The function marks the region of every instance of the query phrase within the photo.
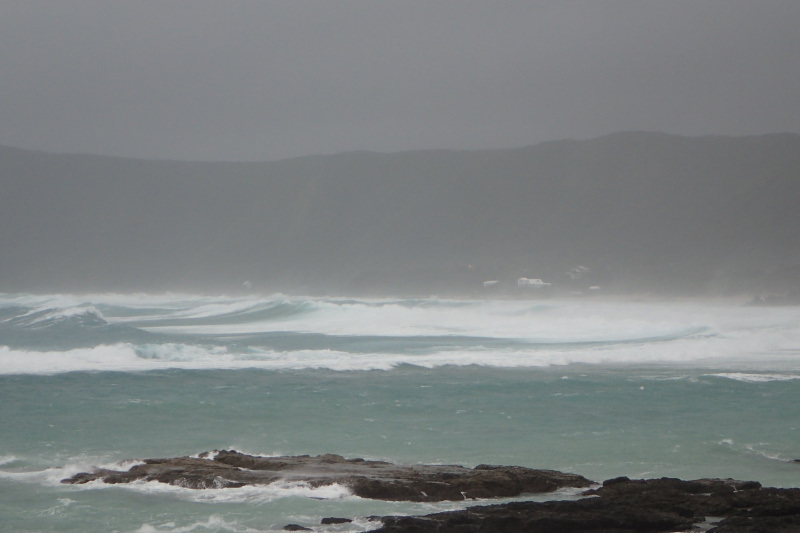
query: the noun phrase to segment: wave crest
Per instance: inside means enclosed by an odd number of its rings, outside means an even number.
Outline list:
[[[3,321],[10,326],[32,329],[42,329],[67,326],[88,327],[104,326],[108,324],[102,313],[92,305],[83,305],[74,307],[37,309],[29,310],[23,313]]]
[[[0,374],[49,374],[76,371],[139,371],[171,368],[198,369],[262,368],[273,369],[389,370],[405,364],[426,367],[478,365],[509,368],[580,364],[643,364],[672,363],[702,365],[730,373],[721,377],[746,381],[784,379],[790,369],[798,375],[800,327],[794,310],[678,302],[549,301],[545,304],[522,300],[484,301],[457,301],[434,299],[377,299],[305,298],[276,295],[268,297],[239,297],[115,295],[28,297],[0,295],[0,336],[8,345],[0,348]]]

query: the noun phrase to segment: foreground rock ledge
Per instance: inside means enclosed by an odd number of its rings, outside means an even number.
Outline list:
[[[359,459],[346,459],[340,455],[263,457],[252,456],[233,451],[224,450],[203,454],[199,457],[185,457],[162,459],[148,459],[126,471],[100,469],[76,474],[61,483],[80,484],[98,480],[111,484],[139,481],[155,481],[193,489],[230,488],[273,483],[277,481],[304,482],[315,488],[336,483],[347,487],[358,497],[383,500],[427,502],[481,498],[512,497],[528,493],[545,493],[568,487],[580,488],[592,486],[593,482],[579,475],[520,467],[480,465],[473,469],[454,465],[425,465],[403,466],[385,462]]]
[[[445,512],[416,517],[381,517],[383,526],[370,533],[582,533],[685,532],[730,533],[800,533],[800,489],[762,488],[759,483],[712,479],[689,481],[667,478],[647,480],[631,480],[626,477],[605,481],[602,488],[585,491],[586,498],[574,501],[523,502],[471,507],[462,511]]]

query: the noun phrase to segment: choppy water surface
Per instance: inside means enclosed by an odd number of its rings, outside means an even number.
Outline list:
[[[122,467],[127,460],[193,454],[211,449],[230,448],[262,455],[331,453],[408,463],[511,464],[575,472],[597,480],[617,476],[736,477],[778,486],[800,486],[800,413],[800,308],[759,308],[717,303],[680,302],[377,300],[296,298],[281,295],[237,298],[182,295],[30,295],[0,294],[0,529],[4,531],[106,531],[137,532],[274,531],[291,522],[318,526],[320,517],[429,512],[466,505],[469,501],[434,505],[367,501],[350,496],[341,486],[314,490],[298,484],[201,491],[145,483],[123,486],[59,484],[60,479],[95,465]],[[343,526],[326,526],[328,531],[362,531],[370,527],[365,521]]]

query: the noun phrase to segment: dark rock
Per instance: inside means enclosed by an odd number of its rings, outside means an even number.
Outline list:
[[[580,500],[512,503],[472,507],[462,510],[412,517],[373,517],[383,524],[376,532],[391,533],[580,533],[686,532],[702,528],[714,533],[784,533],[800,531],[800,489],[764,488],[759,482],[728,479],[702,479],[689,481],[673,478],[639,480],[619,476],[583,492]],[[314,487],[340,483],[360,497],[387,500],[433,501],[516,496],[520,494],[550,492],[564,487],[587,488],[593,483],[579,475],[509,466],[480,465],[473,469],[452,465],[424,465],[402,466],[380,461],[348,459],[338,455],[279,457],[260,457],[224,450],[194,458],[150,459],[125,471],[101,469],[77,474],[61,482],[78,484],[99,480],[109,483],[127,483],[139,480],[154,481],[196,489],[239,487],[250,484],[267,484],[278,480],[303,481]],[[347,523],[349,519],[331,517],[322,520],[322,524]],[[290,523],[284,530],[310,531],[305,527]]]
[[[800,532],[800,489],[762,488],[758,482],[745,482],[728,479],[705,479],[690,481],[668,478],[645,480],[631,480],[627,478],[615,478],[604,483],[602,487],[586,491],[587,498],[575,501],[519,502],[497,505],[472,507],[465,510],[439,513],[418,517],[383,517],[384,526],[374,533],[437,533],[450,532],[511,533],[534,532],[540,533],[573,532],[613,533],[690,531],[711,516],[724,518],[709,532],[720,533]]]
[[[353,521],[347,518],[327,517],[321,520],[321,524],[324,525],[350,523]]]
[[[434,533],[456,531],[490,533],[514,533],[533,532],[542,533],[601,532],[609,531],[620,532],[646,531],[651,532],[688,530],[692,525],[692,521],[673,513],[657,512],[647,509],[629,509],[625,511],[607,505],[599,499],[592,498],[577,501],[521,502],[489,506],[472,507],[466,510],[441,513],[417,517],[388,517],[384,519],[384,526],[373,533]]]
[[[615,484],[619,483],[623,483],[630,482],[630,478],[623,476],[615,478],[612,479],[606,480],[602,483],[602,486],[606,486]]]
[[[214,455],[206,452],[197,458],[183,457],[168,459],[150,459],[125,471],[101,469],[77,474],[61,483],[80,484],[96,480],[111,484],[138,481],[155,481],[195,489],[240,487],[251,484],[268,484],[279,480],[302,481],[316,487],[338,483],[347,487],[357,496],[370,499],[416,501],[435,501],[517,496],[522,494],[550,492],[565,487],[586,488],[593,483],[582,476],[549,470],[540,470],[518,467],[481,465],[473,469],[455,465],[425,465],[403,466],[381,461],[369,461],[362,459],[347,459],[339,455],[266,457],[249,456],[235,451],[221,450]]]
[[[794,515],[790,516],[779,516],[755,517],[751,516],[727,518],[722,521],[715,527],[707,531],[707,533],[795,533],[800,532],[800,515]]]

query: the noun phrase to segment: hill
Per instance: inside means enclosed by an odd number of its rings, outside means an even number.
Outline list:
[[[782,134],[747,137],[685,137],[631,131],[584,141],[556,141],[518,149],[469,151],[359,152],[256,163],[154,161],[85,155],[59,155],[0,147],[0,291],[85,290],[235,290],[248,280],[254,289],[337,293],[416,294],[469,294],[484,290],[483,280],[499,280],[498,287],[514,286],[518,277],[542,278],[556,290],[582,291],[593,285],[609,291],[676,291],[683,294],[796,291],[800,268],[800,135]]]

